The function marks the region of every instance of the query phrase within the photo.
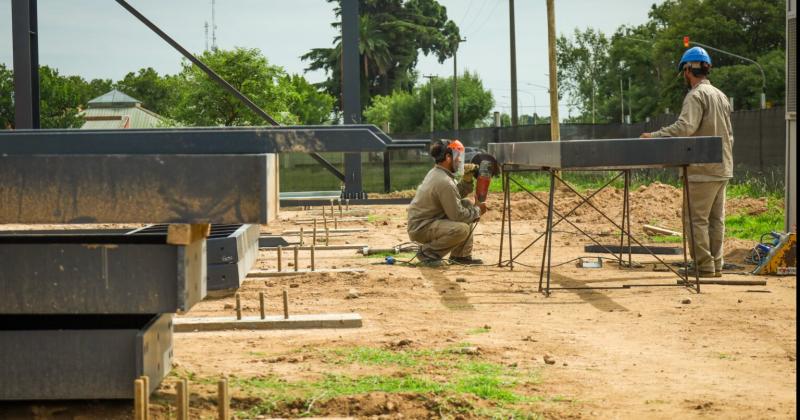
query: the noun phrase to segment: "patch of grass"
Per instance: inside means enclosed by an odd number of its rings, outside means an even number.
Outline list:
[[[726,237],[732,237],[741,239],[758,241],[762,235],[771,231],[782,231],[784,226],[784,217],[783,202],[777,198],[769,198],[767,204],[767,211],[756,215],[738,214],[727,216],[725,221],[726,233]]]
[[[320,350],[322,359],[329,363],[343,365],[356,364],[360,365],[396,367],[401,369],[389,375],[352,376],[341,374],[327,374],[317,381],[286,381],[273,376],[232,379],[232,385],[251,396],[260,398],[261,402],[245,414],[252,416],[271,413],[288,406],[306,411],[309,415],[314,414],[313,405],[315,401],[325,401],[332,398],[376,392],[397,393],[433,394],[447,399],[468,396],[492,402],[491,408],[476,409],[473,414],[491,418],[538,418],[528,410],[522,410],[518,405],[547,400],[537,396],[530,396],[519,393],[516,388],[520,384],[539,382],[538,373],[506,367],[495,363],[476,360],[468,355],[451,352],[452,348],[436,350],[391,350],[367,347],[355,347]],[[471,343],[459,343],[455,348],[469,347]],[[450,410],[463,410],[456,403]]]
[[[666,235],[654,235],[652,236],[648,236],[649,240],[655,243],[680,243],[684,240],[680,236]]]
[[[482,334],[487,333],[491,331],[491,329],[484,326],[485,327],[475,328],[467,331],[467,334],[472,335]]]
[[[389,217],[385,215],[377,215],[371,214],[367,216],[367,221],[371,223],[378,222],[386,221],[389,220]]]

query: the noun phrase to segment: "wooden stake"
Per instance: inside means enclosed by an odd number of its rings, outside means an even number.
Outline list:
[[[311,272],[315,271],[315,246],[312,246],[310,250],[311,268]]]
[[[240,295],[237,293],[235,296],[235,307],[237,320],[241,320],[242,319],[242,315],[241,304]]]
[[[294,246],[293,251],[294,255],[294,271],[298,271],[299,267],[297,266],[299,265],[298,256],[299,247],[298,246]]]
[[[230,409],[229,404],[230,400],[229,398],[227,380],[223,379],[218,382],[218,408],[219,420],[230,420]]]
[[[332,198],[330,201],[330,212],[331,218],[333,218],[335,217],[334,212],[334,201]]]
[[[264,292],[259,292],[260,308],[260,313],[261,319],[265,319],[266,312],[265,311],[265,299]]]
[[[342,198],[338,199],[338,206],[340,218],[343,214],[343,212],[341,199]]]
[[[145,392],[145,387],[143,379],[136,379],[134,382],[134,420],[146,420]]]
[[[329,229],[326,228],[325,231],[325,246],[329,246]]]
[[[313,231],[312,240],[312,244],[314,244],[316,243],[317,225],[316,217],[313,222]]]
[[[335,216],[334,219],[334,229],[338,229],[338,220]]]
[[[300,234],[299,232],[300,237],[299,241],[301,246],[304,245],[304,229],[301,225],[300,230]]]
[[[189,420],[189,398],[188,383],[187,379],[183,378],[177,382],[176,387],[176,403],[177,411],[176,420]]]
[[[149,417],[150,405],[150,390],[149,377],[143,374],[140,378],[144,384],[144,405],[145,409],[144,414],[144,419],[149,420],[150,416]]]
[[[288,319],[289,317],[288,302],[288,291],[284,289],[283,294],[283,303],[284,319]]]
[[[282,271],[282,246],[278,246],[277,249],[277,271]]]

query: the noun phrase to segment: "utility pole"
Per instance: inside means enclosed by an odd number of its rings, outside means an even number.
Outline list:
[[[632,119],[632,107],[631,82],[631,78],[632,77],[628,76],[628,93],[629,97],[628,108],[629,112],[628,113],[628,124],[630,124],[633,122]]]
[[[215,22],[215,0],[211,0],[212,14],[212,21],[211,25],[212,33],[212,42],[211,46],[212,50],[216,50],[217,48],[216,37],[216,31],[217,27]]]
[[[435,120],[434,107],[435,102],[434,95],[434,87],[433,80],[438,76],[432,75],[424,75],[423,77],[429,79],[430,97],[430,129],[431,137],[432,139],[432,134],[434,130],[434,118]]]
[[[204,26],[205,32],[205,51],[208,51],[209,49],[209,25],[208,21],[206,21]]]
[[[623,85],[622,78],[620,76],[620,91],[621,111],[621,124],[624,124],[625,120],[624,106]]]
[[[518,126],[518,113],[517,82],[516,59],[515,32],[514,0],[509,0],[510,37],[511,82],[511,123],[512,127]]]
[[[549,90],[551,114],[551,141],[560,141],[560,133],[558,109],[557,69],[556,56],[555,10],[554,9],[554,0],[547,0],[548,39],[549,61]]]
[[[453,81],[453,127],[456,139],[459,136],[459,117],[458,115],[459,105],[457,83],[457,51],[461,42],[465,42],[467,38],[460,38],[457,43],[454,53],[453,70],[454,70]]]

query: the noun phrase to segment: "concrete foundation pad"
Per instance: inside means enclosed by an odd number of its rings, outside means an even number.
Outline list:
[[[360,315],[355,313],[345,314],[327,314],[293,315],[287,319],[282,316],[268,316],[263,319],[257,316],[243,316],[241,320],[237,320],[235,316],[217,317],[196,317],[176,318],[173,323],[175,332],[189,332],[235,330],[276,330],[338,328],[362,328],[362,319]]]
[[[367,271],[363,269],[318,269],[313,271],[307,270],[302,270],[294,271],[290,270],[278,271],[252,271],[248,273],[247,278],[260,278],[283,277],[316,273],[364,273]]]

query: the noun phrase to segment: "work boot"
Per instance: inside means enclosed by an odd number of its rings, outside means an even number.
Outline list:
[[[475,259],[470,256],[464,257],[454,257],[450,256],[450,261],[457,264],[466,265],[483,265],[483,261],[480,259]]]
[[[416,255],[419,261],[419,265],[425,267],[429,267],[433,268],[442,266],[446,263],[437,255],[429,252],[421,251]]]
[[[718,276],[715,271],[702,271],[697,272],[701,278],[721,277],[721,272]],[[689,278],[696,276],[696,270],[694,267],[687,269],[684,268],[679,270],[679,274],[684,275],[688,275]]]

